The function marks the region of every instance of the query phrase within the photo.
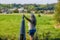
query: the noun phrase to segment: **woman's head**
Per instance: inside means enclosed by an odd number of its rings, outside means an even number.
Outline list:
[[[36,19],[35,18],[34,14],[31,14],[30,18],[32,19]]]

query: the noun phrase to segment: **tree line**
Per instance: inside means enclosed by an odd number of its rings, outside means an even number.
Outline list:
[[[1,9],[11,9],[16,8],[17,12],[18,12],[17,8],[18,9],[22,7],[27,10],[28,13],[30,13],[30,11],[35,11],[37,13],[41,11],[39,10],[52,10],[56,9],[55,8],[56,3],[50,4],[44,4],[46,5],[42,4],[17,4],[13,3],[15,4],[0,4],[0,11],[1,13]],[[40,12],[44,12],[42,11]]]

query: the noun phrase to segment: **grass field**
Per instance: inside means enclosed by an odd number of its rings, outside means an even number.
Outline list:
[[[21,23],[22,17],[22,15],[12,15],[8,14],[10,15],[4,14],[6,15],[0,14],[0,38],[5,39],[7,40],[8,37],[8,40],[14,40],[18,40],[19,36]],[[59,38],[60,38],[60,29],[58,29],[54,28],[54,24],[55,24],[53,17],[53,15],[43,15],[40,17],[37,16],[39,15],[36,15],[37,23],[36,27],[39,39],[40,40],[47,39],[48,38],[50,40],[55,40]],[[28,28],[27,19],[25,23],[26,25],[25,24],[26,28],[26,36],[27,40],[29,40],[29,35],[27,34],[28,30]],[[28,17],[29,17],[29,15],[25,15]]]

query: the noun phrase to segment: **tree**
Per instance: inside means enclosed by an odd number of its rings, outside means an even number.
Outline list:
[[[16,9],[12,12],[17,13],[19,13],[19,11],[20,10]]]
[[[0,8],[0,13],[2,13],[1,9]]]
[[[55,19],[58,27],[60,27],[60,0],[58,0],[58,2],[56,6],[55,15]]]

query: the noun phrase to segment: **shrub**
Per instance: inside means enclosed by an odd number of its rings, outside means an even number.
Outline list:
[[[16,13],[19,13],[18,9],[16,9],[12,12]]]
[[[55,15],[55,19],[57,23],[60,23],[60,0],[58,0],[58,2],[56,6]]]
[[[0,13],[2,13],[1,9],[0,8]]]

